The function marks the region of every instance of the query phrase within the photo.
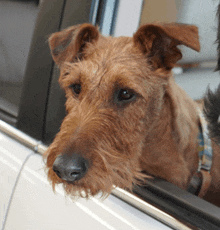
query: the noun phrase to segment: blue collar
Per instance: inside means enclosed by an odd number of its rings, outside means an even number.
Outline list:
[[[211,184],[212,178],[210,172],[212,164],[213,153],[212,148],[212,144],[208,134],[208,126],[204,116],[202,112],[199,109],[198,115],[199,113],[200,123],[200,128],[199,126],[200,131],[198,137],[198,142],[199,146],[198,147],[199,165],[197,170],[192,177],[188,185],[187,191],[194,194],[195,195],[199,195],[197,196],[202,197],[205,195],[209,188]]]
[[[200,111],[199,110],[200,124],[200,132],[198,136],[198,140],[199,144],[198,148],[199,154],[199,163],[198,172],[200,172],[202,168],[203,169],[209,172],[210,172],[212,164],[212,160],[213,156],[212,146],[211,139],[209,138],[207,121],[205,119],[204,114]]]

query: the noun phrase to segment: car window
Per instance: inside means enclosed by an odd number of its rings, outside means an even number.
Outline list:
[[[22,85],[24,77],[26,64],[30,47],[31,40],[38,11],[38,1],[1,1],[0,6],[0,37],[1,35],[0,42],[0,110],[11,115],[12,116],[17,117],[22,90]]]

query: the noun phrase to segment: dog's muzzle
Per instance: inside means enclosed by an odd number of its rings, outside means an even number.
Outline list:
[[[57,175],[60,178],[68,182],[73,182],[77,180],[79,180],[84,177],[88,170],[89,166],[89,162],[79,154],[74,154],[74,153],[70,155],[68,154],[59,155],[56,159],[53,165],[53,170]]]

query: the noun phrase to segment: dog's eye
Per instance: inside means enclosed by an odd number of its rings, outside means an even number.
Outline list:
[[[133,98],[134,97],[134,93],[129,90],[125,89],[121,89],[118,94],[118,101],[127,101]]]
[[[80,94],[81,90],[81,85],[79,84],[72,84],[70,87],[75,94],[78,95]]]

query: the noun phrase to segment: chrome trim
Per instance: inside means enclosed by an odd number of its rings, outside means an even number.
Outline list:
[[[42,155],[46,150],[47,148],[48,147],[39,141],[33,138],[19,130],[13,127],[5,122],[1,120],[0,121],[0,131],[1,131],[18,141],[34,151]]]
[[[115,188],[112,192],[112,194],[128,203],[138,209],[150,216],[154,218],[172,228],[178,230],[190,230],[192,229],[188,227],[173,217],[157,208],[143,200],[132,194],[120,188]]]
[[[102,22],[100,26],[101,26],[101,31],[102,35],[107,36],[109,36],[111,31],[112,22],[114,14],[116,4],[116,0],[106,0],[105,2],[105,6],[104,13],[102,18]]]
[[[92,2],[90,16],[90,20],[89,18],[90,23],[93,23],[91,24],[96,25],[96,22],[98,10],[99,4],[99,0],[93,0]]]
[[[181,230],[190,230],[190,228],[186,226],[182,223],[176,219],[157,208],[150,204],[145,201],[144,201],[132,194],[124,190],[119,188],[115,188],[112,192],[113,195],[119,198],[128,203],[134,207],[142,211],[148,215],[154,218],[170,227],[174,229]],[[1,120],[0,121],[0,131],[1,131],[6,134],[38,153],[42,155],[47,150],[47,146],[43,144],[39,141],[31,137],[19,130],[13,127],[5,122]]]

